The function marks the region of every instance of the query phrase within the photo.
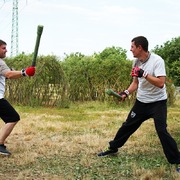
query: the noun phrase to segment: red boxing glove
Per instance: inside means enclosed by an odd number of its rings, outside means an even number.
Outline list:
[[[36,67],[32,66],[30,67],[29,67],[25,69],[25,73],[29,76],[34,76],[35,72],[35,68]]]
[[[33,66],[31,66],[25,69],[22,69],[21,72],[23,76],[34,76],[35,72],[35,67]]]
[[[133,68],[131,72],[131,76],[136,77],[146,77],[147,76],[147,72],[146,72],[142,69],[136,66],[136,67]]]

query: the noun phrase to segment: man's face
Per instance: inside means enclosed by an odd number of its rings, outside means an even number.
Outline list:
[[[2,44],[4,45],[0,45],[0,58],[5,58],[6,56],[7,48],[6,50],[6,45]]]
[[[139,57],[141,53],[142,47],[140,46],[137,47],[134,42],[131,42],[131,47],[130,51],[132,52],[134,57],[138,58]]]

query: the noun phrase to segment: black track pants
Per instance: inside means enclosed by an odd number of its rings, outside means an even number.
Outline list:
[[[109,142],[110,146],[110,148],[119,148],[123,146],[128,139],[140,126],[144,121],[150,118],[154,119],[155,128],[163,148],[164,153],[169,163],[174,164],[180,164],[180,153],[178,149],[177,145],[175,141],[168,132],[167,129],[167,122],[166,124],[167,116],[167,102],[166,100],[154,102],[155,103],[142,103],[139,101],[137,99],[129,114],[126,120],[119,129],[114,139],[115,140],[113,140]]]

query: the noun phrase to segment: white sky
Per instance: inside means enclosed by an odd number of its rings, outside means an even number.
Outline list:
[[[180,36],[180,0],[153,0],[149,1],[145,0],[19,0],[19,52],[32,53],[34,49],[36,37],[37,27],[39,25],[43,25],[44,27],[39,49],[39,55],[55,55],[63,57],[64,53],[69,54],[74,52],[79,52],[85,55],[92,55],[94,52],[99,53],[107,47],[120,47],[128,51],[127,56],[132,59],[133,58],[130,51],[131,39],[138,35],[142,35],[147,37],[149,41],[149,50],[153,49],[156,45],[162,45],[167,41],[173,38]],[[0,0],[0,38],[8,43],[8,52],[7,56],[10,56],[11,47],[12,5],[14,0]]]

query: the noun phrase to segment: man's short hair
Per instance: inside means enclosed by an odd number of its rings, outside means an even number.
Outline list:
[[[0,41],[0,46],[3,45],[7,45],[5,41],[1,40]]]
[[[137,48],[140,44],[141,46],[143,49],[143,50],[147,52],[148,50],[148,41],[146,37],[142,36],[138,36],[134,38],[133,38],[131,42],[135,42],[134,43],[136,46]]]

